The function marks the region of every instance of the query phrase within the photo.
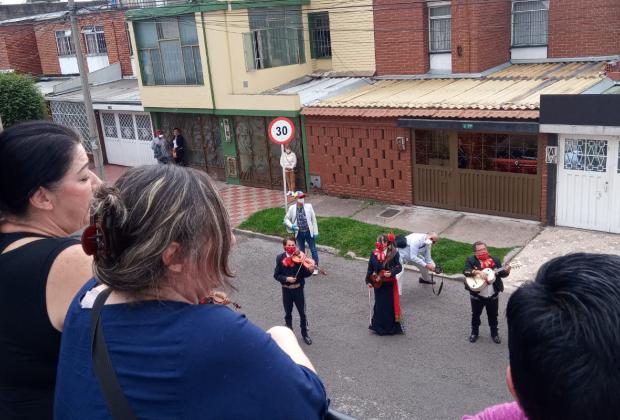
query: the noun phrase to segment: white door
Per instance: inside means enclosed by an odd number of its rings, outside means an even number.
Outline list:
[[[104,139],[106,147],[107,158],[109,163],[125,166],[136,166],[154,164],[158,163],[153,156],[153,152],[151,148],[151,144],[153,132],[149,113],[117,112],[101,112],[101,120],[104,131]]]
[[[560,225],[594,230],[609,231],[620,228],[620,203],[617,190],[620,190],[620,182],[618,172],[618,157],[619,139],[612,137],[595,137],[567,136],[560,137],[559,170],[556,209],[556,223]]]

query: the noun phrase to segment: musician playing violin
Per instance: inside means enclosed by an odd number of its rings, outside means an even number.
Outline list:
[[[501,263],[499,259],[490,255],[484,242],[478,241],[473,244],[474,255],[469,257],[466,261],[463,273],[466,276],[482,276],[487,284],[483,289],[477,292],[468,289],[470,293],[470,299],[472,315],[471,322],[471,332],[468,340],[472,343],[477,341],[479,333],[480,319],[483,309],[486,309],[490,330],[492,340],[497,344],[501,344],[501,339],[498,333],[498,308],[499,304],[498,299],[499,293],[503,292],[504,288],[502,279],[508,276],[510,272],[510,265],[504,268],[496,274],[494,279],[482,271],[488,268],[493,269],[497,269],[501,267]]]
[[[315,268],[315,264],[313,260],[297,249],[296,242],[293,237],[287,237],[283,239],[284,253],[277,256],[274,277],[282,286],[282,296],[285,315],[285,325],[292,330],[292,313],[293,305],[295,305],[299,314],[302,338],[307,345],[311,345],[312,341],[308,334],[308,327],[305,310],[305,299],[304,292],[305,278],[311,276]]]
[[[402,334],[400,303],[396,275],[402,271],[399,254],[394,244],[395,238],[394,234],[379,235],[376,244],[376,248],[370,255],[365,281],[369,288],[374,288],[375,301],[369,329],[380,335]]]

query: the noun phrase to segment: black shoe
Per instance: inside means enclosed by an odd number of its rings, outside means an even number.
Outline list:
[[[419,283],[422,284],[433,284],[433,285],[437,283],[434,280],[430,281],[424,280],[421,276],[419,279]]]
[[[304,337],[303,335],[303,340],[307,345],[311,345],[312,343],[312,341],[310,337],[306,335]]]
[[[501,339],[497,333],[496,335],[492,335],[492,340],[497,344],[501,344]]]
[[[474,343],[476,342],[478,338],[478,334],[474,333],[472,333],[469,337],[469,342]]]

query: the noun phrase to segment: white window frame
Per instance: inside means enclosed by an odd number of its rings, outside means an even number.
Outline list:
[[[75,56],[75,48],[72,37],[72,33],[70,29],[64,30],[55,31],[55,38],[58,52],[58,56],[61,57]],[[64,49],[68,50],[68,52],[60,51]],[[63,36],[59,36],[60,33]]]
[[[84,40],[86,47],[86,55],[107,55],[107,43],[106,45],[104,26],[102,25],[91,25],[82,27],[82,32]],[[91,51],[90,46],[89,37],[93,37],[95,47],[95,51]],[[101,43],[98,35],[103,35],[103,43]]]
[[[542,2],[546,7],[546,9],[540,9],[524,11],[519,11],[515,12],[515,4],[522,3],[526,3],[534,0],[512,0],[511,7],[511,48],[543,47],[548,45],[549,29],[549,0],[542,0]],[[530,13],[545,10],[547,11],[547,28],[546,32],[547,38],[545,43],[537,43],[519,44],[515,44],[515,13]],[[530,39],[531,37],[531,29],[530,31]]]
[[[428,41],[429,53],[433,54],[436,53],[447,53],[451,52],[451,22],[452,18],[451,13],[451,1],[444,1],[442,2],[430,2],[427,4],[428,10]],[[450,49],[432,50],[432,20],[448,19],[446,18],[450,19]],[[438,16],[431,17],[431,9],[442,7],[446,6],[450,6],[450,15],[446,15]]]

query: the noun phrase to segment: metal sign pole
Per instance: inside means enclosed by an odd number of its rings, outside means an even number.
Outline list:
[[[288,201],[287,203],[287,186],[285,169],[283,166],[282,169],[283,183],[284,203],[284,209],[286,215]],[[281,145],[281,152],[283,155],[284,151],[284,145]]]

